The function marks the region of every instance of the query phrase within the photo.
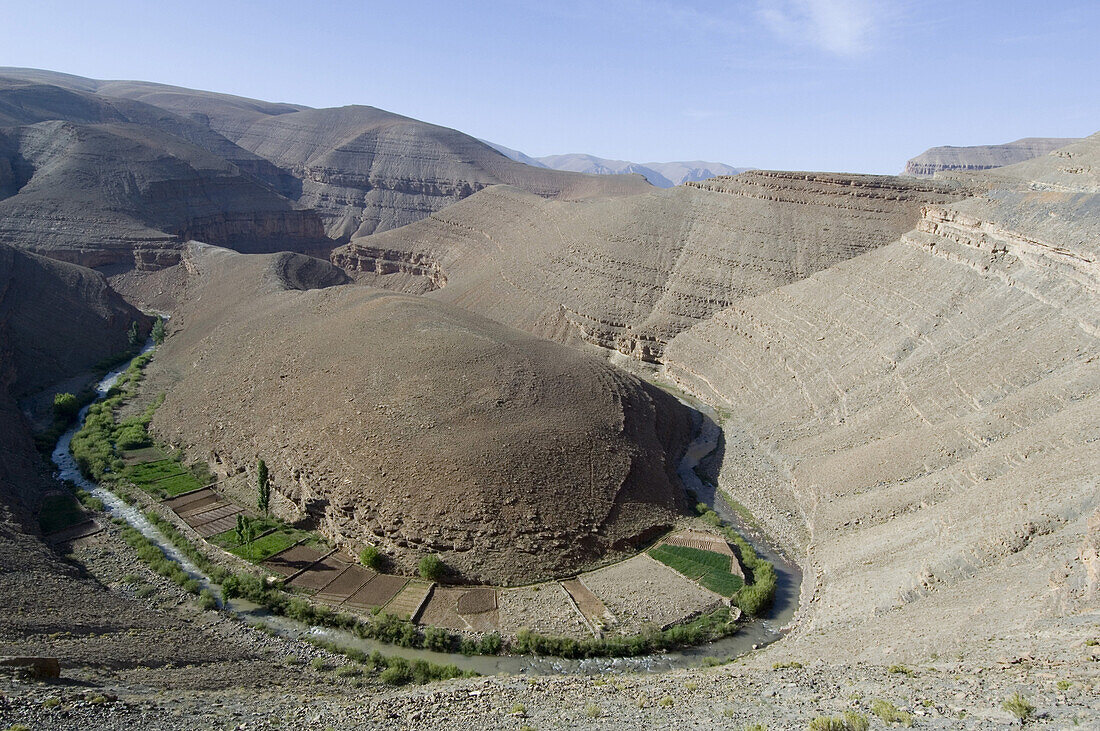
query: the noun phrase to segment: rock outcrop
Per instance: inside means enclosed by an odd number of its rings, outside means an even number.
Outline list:
[[[1045,155],[1057,149],[1078,141],[1078,138],[1024,138],[1004,144],[959,147],[951,146],[933,147],[908,161],[903,174],[920,177],[932,177],[938,172],[959,170],[972,172],[1010,165]]]
[[[957,183],[907,180],[897,177],[755,171],[644,195],[575,203],[544,200],[510,187],[493,187],[409,227],[357,239],[333,252],[332,261],[370,282],[451,302],[527,331],[566,342],[585,341],[645,360],[660,360],[665,344],[678,333],[743,297],[765,292],[892,241],[918,221],[921,205],[961,199],[966,189]]]
[[[186,263],[194,274],[189,298],[172,321],[172,334],[148,371],[150,380],[169,394],[152,422],[157,435],[209,460],[226,477],[253,468],[262,456],[271,472],[277,507],[288,519],[312,518],[325,534],[354,550],[369,542],[377,544],[408,572],[425,553],[438,553],[467,580],[512,583],[570,573],[635,549],[672,524],[684,506],[674,467],[691,431],[686,411],[675,399],[585,353],[528,335],[446,304],[363,286],[331,286],[345,275],[333,266],[295,255],[251,257],[197,245]]]
[[[197,237],[249,251],[298,250],[324,255],[331,246],[318,216],[296,205],[272,189],[282,175],[269,163],[241,149],[208,128],[137,101],[104,99],[95,95],[51,86],[0,79],[0,140],[0,241],[94,268],[118,263],[156,268],[176,262],[181,242]]]
[[[197,124],[232,144],[243,171],[260,176],[281,194],[320,214],[330,237],[338,240],[401,226],[421,218],[492,184],[511,184],[540,196],[569,200],[638,193],[652,188],[641,175],[590,175],[539,168],[515,162],[483,143],[463,133],[367,106],[320,109],[261,101],[146,82],[94,80],[32,69],[0,68],[0,76],[92,94],[111,104],[128,100],[150,105]],[[253,170],[263,162],[277,169]]]
[[[1013,653],[1064,659],[1078,618],[1097,608],[1089,592],[1090,518],[1100,505],[1100,267],[1100,197],[1096,193],[1100,135],[1055,155],[995,171],[971,182],[989,189],[962,202],[924,205],[917,227],[890,244],[758,297],[745,299],[675,338],[666,351],[669,372],[686,385],[708,395],[730,411],[721,482],[805,558],[804,621],[786,648],[792,653],[855,652],[855,657],[878,661],[960,652],[976,657]]]

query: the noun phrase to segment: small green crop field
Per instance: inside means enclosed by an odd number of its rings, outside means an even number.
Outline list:
[[[169,459],[163,459],[157,461],[133,465],[126,467],[121,474],[140,488],[151,493],[171,497],[203,487],[198,480],[175,460]]]
[[[165,460],[166,456],[161,450],[155,447],[147,447],[143,448],[130,450],[124,450],[119,454],[127,465],[136,465]]]
[[[210,541],[237,556],[256,563],[261,562],[301,541],[309,545],[319,546],[322,542],[319,537],[310,532],[291,527],[271,518],[254,518],[250,521],[255,527],[257,534],[267,531],[272,531],[255,539],[250,546],[239,544],[233,529],[211,536]]]
[[[662,544],[651,549],[649,553],[653,558],[669,566],[678,572],[698,582],[705,587],[723,596],[731,596],[744,585],[740,577],[730,572],[731,560],[729,556],[710,551],[694,548]]]
[[[83,522],[89,517],[82,509],[76,498],[68,494],[56,494],[45,497],[41,505],[38,518],[40,527],[44,534],[48,534],[68,528]]]

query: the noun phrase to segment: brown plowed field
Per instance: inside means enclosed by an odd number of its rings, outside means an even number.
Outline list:
[[[307,546],[297,545],[271,557],[262,563],[265,568],[285,576],[290,576],[318,561],[324,555]]]
[[[497,606],[497,593],[495,588],[477,588],[466,591],[457,600],[457,612],[464,616],[495,610]]]
[[[383,606],[403,589],[408,580],[402,577],[379,574],[361,587],[343,603],[347,606],[353,608],[366,609]]]
[[[308,570],[301,574],[289,583],[293,586],[316,591],[324,588],[340,573],[349,565],[332,557],[328,557],[316,563]]]
[[[402,618],[411,618],[423,601],[431,587],[431,583],[422,581],[412,580],[407,583],[404,588],[385,605],[385,611]]]
[[[663,542],[670,545],[687,547],[710,551],[733,557],[734,553],[728,543],[718,536],[700,531],[688,530],[676,534],[667,538]]]
[[[178,507],[173,507],[173,510],[181,517],[185,518],[192,515],[195,515],[225,504],[217,495],[211,493],[201,496],[195,500]]]
[[[592,624],[598,626],[605,624],[609,621],[613,621],[614,617],[601,600],[586,587],[580,580],[576,578],[560,582],[562,586],[574,600],[581,611]]]
[[[355,566],[350,566],[317,593],[317,597],[325,601],[337,603],[344,601],[374,577],[375,573],[366,569]]]
[[[196,502],[212,496],[217,498],[217,494],[210,488],[206,488],[201,490],[177,497],[166,500],[163,503],[178,513],[182,510]]]

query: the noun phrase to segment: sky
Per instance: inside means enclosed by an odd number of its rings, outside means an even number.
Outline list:
[[[101,79],[137,79],[320,107],[362,103],[449,127],[537,156],[577,152],[642,162],[700,159],[761,168],[898,173],[907,160],[931,146],[993,144],[1028,136],[1081,137],[1100,130],[1100,3],[1095,0],[922,0],[650,0],[425,2],[319,1],[64,2],[3,0],[0,6],[4,29],[0,65],[41,68]]]

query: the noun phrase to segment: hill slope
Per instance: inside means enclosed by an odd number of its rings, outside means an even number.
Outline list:
[[[909,160],[906,165],[904,174],[922,177],[932,177],[936,172],[956,170],[976,171],[1010,165],[1043,155],[1077,141],[1077,138],[1024,138],[1004,144],[961,147],[948,146],[934,147]]]
[[[314,287],[338,282],[342,273],[329,265],[291,255],[248,257],[197,246],[187,263],[194,276],[191,295],[171,324],[174,332],[150,368],[150,379],[162,378],[168,397],[154,419],[154,428],[166,440],[205,455],[225,475],[252,468],[260,455],[270,467],[278,509],[289,517],[311,516],[325,533],[356,550],[366,542],[377,542],[408,571],[425,552],[438,552],[467,579],[508,583],[572,572],[648,540],[677,517],[683,500],[674,465],[691,429],[684,409],[671,397],[581,352],[530,336],[443,303],[361,286]],[[305,277],[293,273],[309,262]]]
[[[363,235],[408,224],[492,184],[510,184],[544,197],[574,199],[644,192],[651,187],[641,176],[595,176],[536,168],[513,161],[465,133],[366,106],[314,109],[297,105],[277,104],[227,95],[137,81],[100,81],[33,69],[0,68],[0,76],[59,87],[111,99],[137,100],[201,124],[255,156],[278,167],[283,177],[270,182],[278,193],[320,214],[329,237],[344,240],[357,232]]]
[[[565,342],[587,341],[647,360],[657,360],[671,337],[742,297],[764,292],[891,241],[916,223],[922,205],[962,197],[963,189],[956,184],[877,176],[756,171],[639,196],[575,203],[542,200],[512,188],[491,188],[411,226],[357,239],[333,252],[333,261],[377,284],[413,292],[435,291],[430,295],[531,332]]]
[[[669,373],[730,409],[721,484],[768,522],[773,535],[784,537],[807,561],[802,625],[780,652],[844,653],[879,662],[958,652],[979,660],[1011,653],[1074,661],[1074,641],[1098,606],[1100,526],[1100,273],[1099,135],[1054,155],[996,171],[981,179],[991,190],[962,202],[925,206],[918,226],[898,241],[762,296],[744,300],[675,338],[666,350]]]
[[[748,167],[737,168],[721,163],[701,161],[684,161],[637,163],[621,160],[615,160],[584,153],[578,153],[532,157],[522,152],[484,140],[491,147],[513,160],[534,166],[592,174],[639,174],[644,176],[650,184],[660,188],[668,188],[688,182],[696,182],[719,176],[731,176],[753,169]]]

